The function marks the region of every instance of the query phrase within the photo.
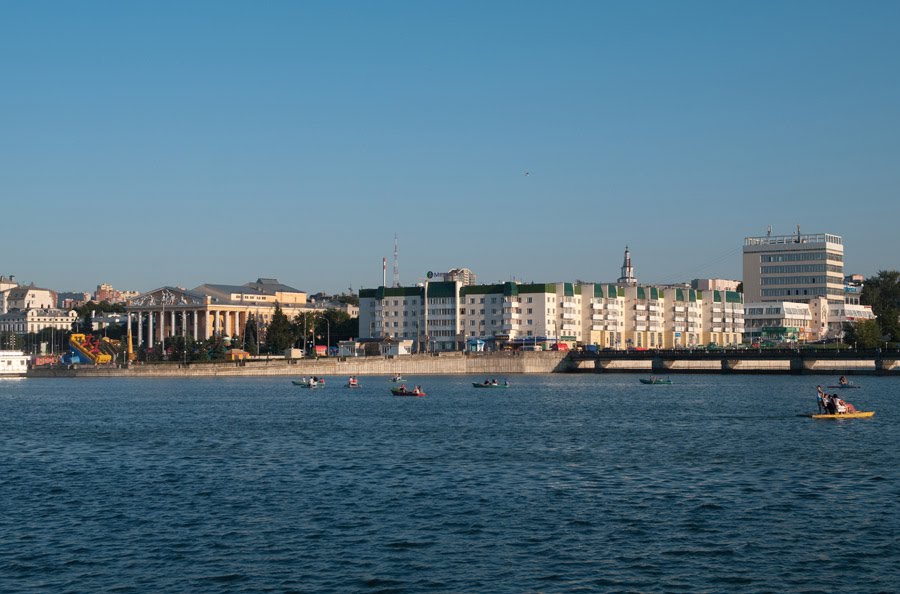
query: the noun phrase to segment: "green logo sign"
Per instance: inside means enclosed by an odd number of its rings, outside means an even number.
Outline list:
[[[432,271],[428,271],[427,274],[427,278],[429,279],[433,278],[434,274]]]

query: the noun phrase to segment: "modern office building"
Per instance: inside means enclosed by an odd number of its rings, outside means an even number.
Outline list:
[[[798,234],[781,236],[745,237],[743,249],[743,290],[746,302],[784,302],[807,303],[820,296],[830,301],[844,301],[843,242],[840,236],[826,233],[810,234],[801,234],[798,227]]]

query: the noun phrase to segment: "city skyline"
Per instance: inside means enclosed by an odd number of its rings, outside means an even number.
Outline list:
[[[740,278],[742,238],[772,233],[834,233],[845,238],[845,271],[867,275],[896,267],[900,241],[892,226],[900,216],[898,155],[900,86],[900,4],[868,2],[863,9],[838,2],[728,6],[710,2],[629,6],[577,3],[560,6],[525,2],[441,6],[412,3],[317,5],[273,3],[263,8],[231,3],[200,2],[165,7],[5,5],[0,43],[6,91],[0,101],[6,246],[2,273],[55,290],[91,290],[100,283],[142,291],[175,284],[189,288],[210,282],[244,282],[267,276],[307,292],[337,292],[381,285],[381,260],[386,256],[391,279],[394,233],[399,235],[401,284],[412,285],[430,270],[471,267],[482,281],[612,281],[617,277],[625,244],[631,248],[638,281],[656,285],[705,277]]]

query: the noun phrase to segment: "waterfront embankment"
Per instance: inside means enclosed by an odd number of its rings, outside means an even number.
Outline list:
[[[126,368],[111,366],[79,366],[75,368],[40,368],[29,371],[29,377],[205,377],[264,376],[358,376],[381,375],[471,375],[500,376],[518,374],[551,373],[569,371],[571,366],[564,352],[524,352],[518,353],[478,354],[448,353],[391,357],[354,357],[293,360],[255,360],[240,364],[233,363],[203,363],[181,364],[177,363],[139,364]]]
[[[900,376],[900,356],[892,354],[886,357],[879,353],[869,357],[854,353],[837,355],[830,353],[816,354],[792,352],[748,352],[724,354],[700,353],[607,353],[592,355],[548,351],[544,352],[458,353],[425,354],[396,357],[358,357],[291,360],[256,360],[239,363],[232,362],[183,364],[175,362],[136,365],[126,368],[118,366],[91,366],[40,368],[29,371],[29,377],[179,377],[310,376],[445,375],[503,376],[521,374],[574,373],[644,373],[661,374],[694,373],[727,374],[822,374],[883,375]]]

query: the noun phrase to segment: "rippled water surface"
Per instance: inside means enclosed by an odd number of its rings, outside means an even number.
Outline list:
[[[474,377],[417,377],[429,395],[424,398],[391,397],[386,377],[362,377],[360,390],[345,389],[336,377],[322,390],[302,390],[283,378],[152,380],[148,379],[0,380],[0,592],[481,592],[698,591],[895,592],[900,590],[900,430],[900,379],[867,377],[847,397],[860,409],[878,412],[869,420],[820,421],[801,417],[815,409],[815,383],[833,383],[834,377],[674,376],[672,386],[644,386],[635,375],[513,376],[510,390],[473,390]]]

